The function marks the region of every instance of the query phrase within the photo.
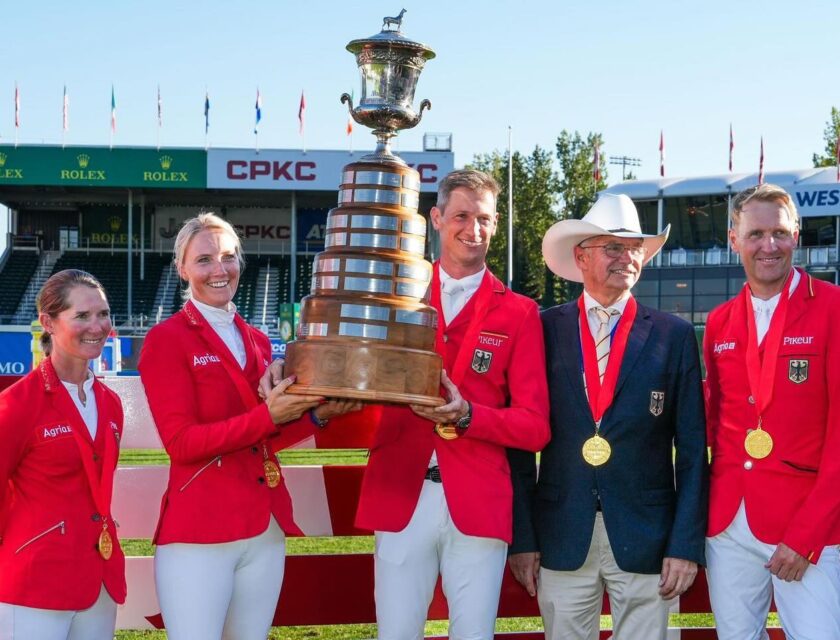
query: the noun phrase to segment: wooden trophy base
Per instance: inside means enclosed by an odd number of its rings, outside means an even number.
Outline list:
[[[328,397],[356,399],[379,403],[416,404],[426,406],[440,406],[446,403],[440,396],[439,384],[442,361],[439,355],[432,351],[425,351],[359,341],[309,340],[288,342],[285,357],[286,371],[294,371],[297,381],[287,389],[287,393],[321,395]]]

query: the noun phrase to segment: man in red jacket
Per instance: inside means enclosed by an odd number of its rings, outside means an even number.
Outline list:
[[[747,283],[740,294],[710,313],[704,338],[708,437],[712,452],[710,507],[706,557],[711,602],[720,640],[766,639],[765,622],[772,594],[788,637],[814,640],[840,637],[840,564],[837,547],[840,536],[840,289],[791,266],[799,234],[798,213],[789,195],[776,185],[763,184],[740,193],[734,200],[729,240],[743,262]]]
[[[445,373],[442,377],[449,403],[437,409],[385,407],[374,438],[357,514],[357,526],[376,530],[375,587],[379,639],[421,638],[428,609],[439,573],[448,602],[451,638],[492,638],[507,550],[512,534],[512,490],[506,447],[539,451],[549,439],[548,406],[543,337],[536,303],[507,289],[486,267],[485,258],[497,225],[496,198],[500,189],[493,178],[479,171],[463,170],[450,173],[439,186],[437,206],[431,210],[431,220],[441,239],[441,256],[432,273],[431,302],[438,312],[437,350],[443,358]]]

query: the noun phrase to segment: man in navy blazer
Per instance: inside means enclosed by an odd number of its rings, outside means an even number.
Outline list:
[[[510,451],[514,491],[514,534],[510,552],[510,568],[524,588],[538,599],[549,640],[597,638],[604,588],[610,599],[615,640],[666,639],[669,601],[689,589],[704,558],[704,535],[707,521],[708,467],[698,347],[692,326],[677,317],[638,305],[630,293],[646,263],[663,247],[669,229],[656,236],[642,234],[635,205],[624,195],[602,195],[583,219],[558,221],[545,235],[542,251],[549,269],[562,277],[585,284],[581,299],[542,312],[550,396],[552,439],[541,456],[538,476],[533,453]]]

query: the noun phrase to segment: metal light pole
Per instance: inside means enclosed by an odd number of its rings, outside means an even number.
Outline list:
[[[633,167],[641,166],[641,159],[625,156],[611,156],[608,163],[622,166],[622,180],[626,180],[626,169],[628,166]]]

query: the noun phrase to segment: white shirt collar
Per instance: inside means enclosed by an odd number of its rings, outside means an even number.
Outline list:
[[[227,309],[220,309],[201,302],[191,297],[192,302],[202,315],[211,325],[220,326],[229,326],[233,324],[236,313],[236,307],[234,303],[230,302]]]
[[[460,279],[456,279],[450,275],[441,267],[439,267],[440,278],[442,287],[449,281],[454,281],[460,284],[464,290],[468,292],[477,290],[483,279],[486,269],[486,265],[479,272],[464,277]]]
[[[754,313],[761,313],[765,312],[771,314],[775,311],[781,296],[781,291],[778,294],[766,300],[761,299],[755,296],[751,293],[751,300],[753,307]],[[795,290],[801,279],[801,275],[797,269],[794,269],[791,284],[788,295],[789,299]]]
[[[593,307],[603,307],[597,300],[595,300],[585,289],[583,293],[584,300],[584,304],[587,314]],[[618,301],[606,308],[616,309],[620,314],[623,314],[628,301],[631,296],[630,292],[626,292],[628,293]]]
[[[88,368],[87,372],[87,376],[85,380],[82,384],[82,387],[86,397],[90,398],[90,394],[95,381],[95,377],[92,371]],[[78,384],[61,380],[62,383],[71,395],[71,397],[79,398],[78,388]]]

